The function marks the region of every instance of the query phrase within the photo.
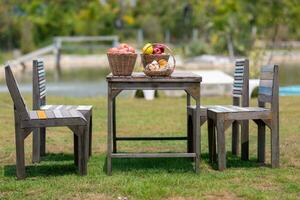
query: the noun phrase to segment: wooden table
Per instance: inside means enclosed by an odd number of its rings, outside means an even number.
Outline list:
[[[196,121],[200,121],[200,86],[202,79],[202,77],[193,73],[187,72],[175,72],[169,77],[148,77],[143,73],[134,73],[130,76],[114,76],[111,74],[106,77],[108,85],[108,124],[107,147],[107,174],[111,176],[112,170],[112,158],[141,158],[164,157],[189,157],[194,158],[195,166],[195,172],[199,173],[200,147],[200,123],[195,123],[195,133],[191,141],[194,141],[194,149],[192,152],[182,153],[117,153],[117,141],[124,140],[189,140],[189,137],[121,137],[117,137],[116,132],[116,105],[115,100],[118,94],[123,90],[184,90],[187,94],[187,106],[190,106],[192,96],[196,102],[196,114],[197,118]]]

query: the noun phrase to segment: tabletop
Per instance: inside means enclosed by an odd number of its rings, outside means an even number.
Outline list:
[[[142,72],[135,72],[130,76],[114,76],[111,74],[109,74],[106,78],[108,82],[200,82],[202,81],[202,77],[194,73],[190,72],[176,72],[175,70],[175,72],[170,75],[171,76],[161,77],[151,77],[147,76]]]

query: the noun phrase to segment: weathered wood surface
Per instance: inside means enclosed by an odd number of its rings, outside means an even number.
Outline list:
[[[235,63],[234,81],[233,86],[233,106],[241,106],[245,107],[249,106],[249,63],[248,59],[238,59]],[[248,160],[248,148],[249,128],[248,122],[246,121],[241,123],[233,122],[232,129],[232,151],[233,155],[238,155],[239,149],[239,138],[244,141],[241,143],[242,155],[242,159]],[[189,132],[193,131],[192,127],[195,122],[193,121],[195,113],[195,106],[187,105],[188,121],[188,134],[190,134]],[[207,109],[215,106],[208,106],[206,107],[200,107],[200,127],[206,122],[207,118]],[[192,149],[191,145],[188,149]],[[241,137],[238,136],[241,132]],[[190,145],[193,143],[191,142],[188,144]],[[214,138],[213,136],[208,138]],[[211,140],[209,143],[213,143]],[[240,128],[242,130],[240,133]]]
[[[189,72],[176,72],[176,71],[172,73],[171,76],[165,77],[150,77],[141,72],[135,72],[130,76],[114,76],[111,74],[110,74],[106,77],[107,81],[112,82],[149,82],[153,83],[158,82],[197,82],[202,81],[202,77],[196,74]]]
[[[200,115],[200,85],[202,80],[201,76],[188,72],[179,73],[175,72],[169,77],[148,77],[142,73],[133,73],[132,76],[112,76],[112,74],[107,76],[108,88],[108,126],[107,149],[107,174],[112,175],[112,158],[115,157],[164,157],[194,157],[195,165],[195,172],[199,172],[200,150],[200,125],[197,123],[194,124],[193,132],[187,137],[116,137],[116,96],[123,90],[148,89],[157,89],[162,90],[166,89],[171,90],[185,90],[187,94],[187,105],[190,105],[190,95],[196,100],[195,117],[196,121],[200,120],[199,113]],[[193,150],[188,150],[188,153],[176,153],[164,154],[160,153],[156,154],[123,154],[117,153],[117,141],[120,140],[181,140],[186,138],[188,141],[192,141]]]
[[[223,170],[226,166],[226,160],[224,159],[226,156],[224,135],[229,123],[236,121],[242,121],[239,123],[247,123],[245,126],[249,126],[248,125],[248,120],[253,120],[258,126],[258,146],[257,153],[259,162],[265,162],[265,126],[268,126],[271,130],[271,161],[272,167],[279,167],[279,100],[278,93],[279,89],[278,78],[278,65],[269,65],[261,68],[261,76],[258,100],[258,107],[221,106],[216,106],[208,108],[208,119],[216,122],[216,124],[218,143],[218,160],[219,170]],[[242,148],[242,159],[248,160],[249,148],[249,135],[242,135],[241,139],[244,150]],[[210,123],[209,130],[209,134],[214,134],[212,123]],[[265,104],[269,102],[271,104],[270,108],[265,108]],[[273,74],[271,79],[268,74]],[[266,79],[266,72],[268,76]]]
[[[196,153],[114,153],[110,156],[112,156],[112,158],[178,158],[183,157],[181,158],[190,157],[194,158],[196,157]]]
[[[88,125],[89,129],[89,135],[87,139],[89,144],[89,155],[91,155],[92,135],[92,125],[91,127],[92,119],[92,106],[88,105],[46,105],[46,76],[44,62],[39,59],[37,60],[33,60],[33,109],[36,110],[46,110],[49,120],[53,115],[57,118],[61,118],[62,115],[61,112],[65,112],[65,116],[70,111],[74,113],[72,110],[79,111],[87,120]],[[32,159],[33,163],[40,162],[40,156],[45,155],[46,149],[46,128],[42,127],[43,128],[38,128],[34,130],[33,137],[33,152]],[[59,120],[52,120],[47,126],[61,126]],[[68,120],[70,125],[77,124],[74,118],[73,120]],[[37,122],[34,122],[32,125],[36,126]]]
[[[14,103],[15,127],[16,151],[16,174],[18,179],[22,179],[26,177],[25,168],[25,162],[24,141],[31,132],[37,128],[43,128],[51,126],[65,126],[70,128],[77,135],[78,139],[78,154],[78,169],[80,175],[85,175],[87,172],[87,155],[88,149],[86,136],[87,134],[88,122],[80,112],[76,110],[59,110],[58,112],[54,111],[46,110],[42,110],[28,111],[25,103],[20,93],[16,82],[11,70],[10,66],[6,66],[5,69],[6,81],[9,91]],[[34,145],[36,145],[33,149],[34,153],[40,153],[39,138],[34,135]],[[35,135],[37,132],[34,132]]]

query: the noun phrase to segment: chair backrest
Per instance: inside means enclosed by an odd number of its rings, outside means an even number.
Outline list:
[[[33,83],[32,81],[33,89],[33,110],[40,109],[41,106],[46,104],[46,82],[45,73],[44,62],[41,60],[33,60]]]
[[[18,85],[15,79],[11,69],[9,65],[5,66],[5,73],[6,83],[10,94],[14,104],[14,108],[17,113],[21,118],[23,120],[28,120],[30,119],[27,108],[25,104],[24,100],[19,90]]]
[[[278,65],[266,65],[261,68],[260,80],[259,87],[258,98],[258,102],[260,107],[264,107],[266,102],[271,104],[271,109],[275,110],[278,109],[279,99],[279,80],[278,69]]]
[[[247,59],[238,59],[240,60],[236,60],[235,65],[234,79],[233,88],[233,105],[241,106],[245,107],[249,106],[249,60]]]

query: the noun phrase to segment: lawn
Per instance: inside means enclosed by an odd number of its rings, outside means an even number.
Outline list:
[[[267,139],[267,162],[265,166],[259,165],[256,161],[257,130],[254,123],[250,122],[250,161],[242,161],[237,157],[230,155],[230,129],[227,133],[227,169],[223,172],[215,171],[215,165],[211,166],[208,162],[207,149],[207,128],[206,123],[202,128],[202,154],[199,174],[194,174],[192,161],[188,159],[123,159],[113,160],[113,176],[107,176],[104,171],[105,167],[106,137],[106,99],[102,97],[94,98],[74,98],[48,97],[48,104],[94,104],[93,149],[93,155],[88,164],[88,175],[84,177],[78,176],[73,165],[72,144],[72,136],[69,130],[64,128],[48,129],[47,142],[47,155],[40,164],[31,164],[31,135],[26,140],[26,172],[28,177],[24,180],[18,182],[15,177],[15,160],[14,127],[11,98],[7,95],[1,93],[0,98],[0,164],[0,199],[125,199],[171,199],[177,200],[192,199],[299,199],[300,195],[300,97],[280,97],[280,169],[270,169],[270,150],[269,131]],[[150,102],[139,99],[119,98],[118,102],[117,115],[117,129],[121,135],[184,135],[186,131],[186,121],[185,98],[159,98]],[[119,151],[137,151],[141,152],[166,151],[185,151],[186,145],[184,141],[173,142],[140,142],[119,142]],[[232,100],[228,97],[223,98],[203,98],[202,104],[229,104]],[[25,96],[26,101],[30,108],[31,96]],[[250,104],[256,105],[255,98]]]

